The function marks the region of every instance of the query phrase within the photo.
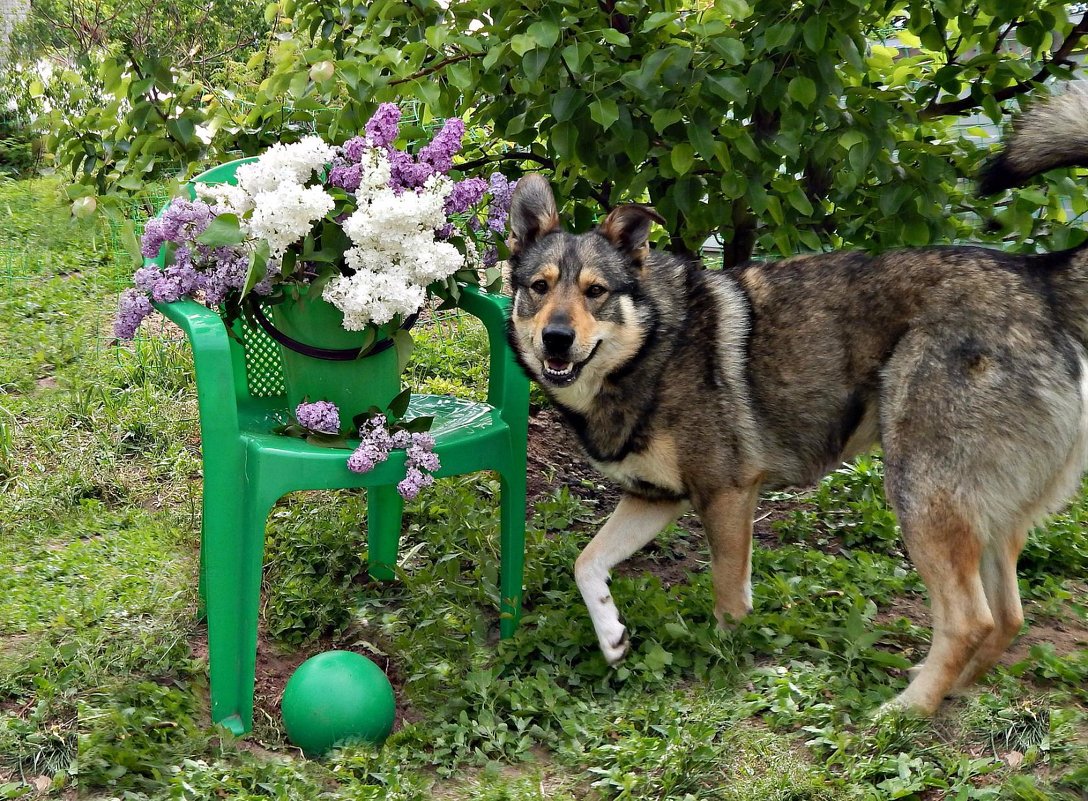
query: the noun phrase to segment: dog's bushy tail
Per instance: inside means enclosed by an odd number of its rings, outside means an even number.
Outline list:
[[[1001,151],[983,167],[979,180],[980,193],[986,195],[1023,184],[1031,177],[1058,167],[1081,166],[1088,167],[1088,86],[1072,84],[1062,93],[1038,102],[1014,123],[1012,132]]]

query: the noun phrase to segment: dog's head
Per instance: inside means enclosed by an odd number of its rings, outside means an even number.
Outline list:
[[[556,205],[549,183],[539,175],[528,175],[519,180],[513,196],[510,214],[513,303],[510,338],[526,371],[547,389],[560,390],[581,385],[594,385],[634,357],[648,333],[649,310],[641,306],[642,293],[640,287],[649,253],[648,236],[652,222],[665,222],[652,208],[640,205],[617,206],[594,231],[575,236],[561,229]]]

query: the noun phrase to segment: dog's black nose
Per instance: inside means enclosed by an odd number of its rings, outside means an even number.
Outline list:
[[[567,354],[575,339],[575,332],[573,328],[567,325],[548,324],[543,330],[542,337],[545,350],[549,355],[562,356]]]

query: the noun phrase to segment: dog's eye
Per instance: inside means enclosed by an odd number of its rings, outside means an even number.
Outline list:
[[[586,296],[592,299],[600,298],[602,296],[607,293],[608,289],[604,286],[597,284],[595,284],[588,287],[585,291]]]
[[[542,279],[539,279],[531,284],[531,289],[535,292],[539,294],[545,294],[548,290],[548,282]]]

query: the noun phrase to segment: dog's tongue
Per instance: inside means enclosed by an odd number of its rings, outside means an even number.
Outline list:
[[[564,372],[569,366],[571,362],[552,358],[547,360],[548,367],[555,372]]]

